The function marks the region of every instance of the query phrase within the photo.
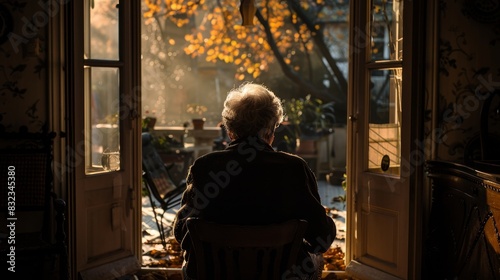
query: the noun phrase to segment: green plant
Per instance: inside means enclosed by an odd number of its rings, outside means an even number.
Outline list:
[[[183,144],[175,139],[172,135],[166,135],[168,136],[163,135],[159,135],[154,137],[152,142],[154,146],[158,152],[170,153],[176,149],[184,147],[183,146]]]
[[[346,191],[347,187],[347,176],[345,172],[343,175],[344,180],[342,181],[341,185],[344,191]]]
[[[156,118],[152,117],[146,117],[142,119],[142,130],[143,132],[147,132],[153,130],[154,125],[156,122]]]
[[[304,98],[293,98],[290,100],[283,101],[285,113],[287,120],[294,128],[295,136],[298,138],[302,138],[306,137],[315,138],[332,133],[332,127],[335,121],[333,102],[326,103],[319,99],[311,98],[311,95],[308,95]]]
[[[341,183],[341,185],[344,191],[344,194],[333,198],[333,202],[342,202],[344,205],[344,210],[345,208],[346,199],[347,181],[347,176],[344,172],[343,176],[344,180]]]

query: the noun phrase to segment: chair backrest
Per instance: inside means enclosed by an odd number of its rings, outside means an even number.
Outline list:
[[[0,173],[0,181],[5,182],[5,187],[0,190],[1,197],[5,198],[0,201],[0,207],[5,210],[10,210],[3,213],[10,217],[10,215],[31,217],[30,219],[24,218],[19,218],[15,228],[19,232],[42,232],[44,238],[48,237],[51,218],[52,174],[51,164],[52,160],[52,140],[55,136],[55,133],[10,133],[2,132],[2,144],[0,150],[0,168],[4,171]],[[11,213],[10,209],[14,209]]]
[[[233,225],[225,225],[209,222],[196,218],[188,218],[187,225],[193,245],[197,268],[197,280],[210,279],[281,279],[281,275],[296,262],[299,251],[307,225],[305,220],[292,220],[279,224],[251,226]]]
[[[147,132],[142,132],[142,166],[144,174],[144,178],[152,194],[158,201],[162,202],[171,192],[175,191],[177,187],[169,176],[167,169],[164,163],[153,144],[153,138],[151,134]]]
[[[0,217],[4,220],[13,220],[15,224],[16,242],[16,271],[22,279],[47,279],[43,276],[50,275],[59,279],[69,279],[69,266],[66,243],[65,222],[66,202],[57,196],[53,189],[53,181],[54,177],[52,168],[53,158],[53,143],[56,133],[48,131],[47,126],[44,126],[42,132],[28,132],[24,126],[17,132],[6,132],[0,125],[0,177],[0,181],[6,185],[0,190]],[[2,252],[9,246],[1,237],[0,247]],[[58,267],[59,275],[55,274]]]

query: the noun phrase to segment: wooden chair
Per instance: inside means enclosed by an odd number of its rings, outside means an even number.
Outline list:
[[[29,279],[69,279],[69,272],[67,250],[65,242],[65,218],[66,202],[56,196],[53,191],[52,168],[52,140],[55,136],[55,132],[31,133],[24,131],[17,133],[7,133],[1,130],[0,169],[0,180],[5,184],[0,191],[2,199],[0,203],[2,219],[12,226],[7,228],[6,239],[0,242],[2,258],[7,256],[7,263],[13,260],[11,254],[15,253],[14,260],[16,273],[12,275]]]
[[[225,279],[250,279],[254,280],[261,279],[280,279],[284,272],[295,264],[307,225],[307,221],[299,220],[292,220],[279,224],[253,226],[231,225],[223,225],[205,221],[197,218],[188,218],[187,225],[195,254],[197,269],[197,280],[212,279],[220,280]]]
[[[176,185],[172,180],[168,172],[167,167],[161,158],[153,144],[153,139],[151,134],[147,132],[142,132],[142,158],[143,180],[148,192],[148,196],[153,210],[156,224],[160,235],[160,239],[164,247],[166,247],[166,229],[163,223],[163,217],[167,211],[179,205],[181,201],[182,194],[186,188],[185,179]],[[156,212],[161,210],[161,213]]]

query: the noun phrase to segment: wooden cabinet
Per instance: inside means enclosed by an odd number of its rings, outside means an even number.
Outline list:
[[[425,259],[428,276],[433,279],[500,279],[500,237],[499,233],[500,223],[500,165],[490,164],[479,164],[472,167],[454,163],[439,161],[428,161],[427,166],[427,175],[431,179],[432,193],[432,208],[431,212],[429,236],[426,243]]]

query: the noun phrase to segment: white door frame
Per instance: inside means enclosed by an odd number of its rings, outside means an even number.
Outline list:
[[[346,260],[348,264],[347,273],[357,279],[420,279],[422,251],[422,219],[426,211],[422,206],[427,198],[423,197],[424,192],[423,173],[424,155],[417,154],[422,150],[423,140],[423,101],[425,95],[424,72],[425,28],[426,24],[424,14],[426,1],[404,1],[404,31],[403,92],[403,127],[401,131],[401,167],[400,176],[377,174],[370,174],[363,165],[367,157],[367,151],[363,149],[367,134],[368,119],[365,113],[367,109],[366,97],[369,87],[366,67],[367,47],[370,42],[367,30],[369,6],[370,1],[352,1],[350,16],[350,52],[349,83],[347,169],[347,194],[348,198]],[[366,234],[379,231],[367,230],[367,220],[371,211],[382,217],[382,213],[391,214],[391,206],[386,209],[384,200],[391,201],[389,196],[393,196],[392,203],[399,203],[400,214],[394,211],[392,220],[399,229],[395,232],[398,245],[393,246],[399,251],[384,255],[397,256],[394,265],[366,256]],[[396,198],[402,196],[402,202]],[[416,155],[422,158],[411,158]]]

